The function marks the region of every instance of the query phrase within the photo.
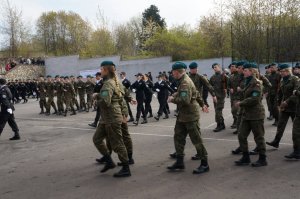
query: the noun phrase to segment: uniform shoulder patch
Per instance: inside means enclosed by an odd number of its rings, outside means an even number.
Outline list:
[[[183,97],[187,97],[188,94],[187,91],[180,91],[180,96]]]
[[[260,95],[260,93],[256,91],[253,91],[252,94],[253,97],[256,97]]]
[[[108,90],[102,90],[101,93],[102,98],[103,97],[107,97],[109,93],[108,94]]]

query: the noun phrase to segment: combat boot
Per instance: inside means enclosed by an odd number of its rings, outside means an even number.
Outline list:
[[[209,164],[208,166],[207,160],[202,160],[200,165],[197,169],[193,170],[193,174],[201,174],[209,171],[210,169],[209,168]]]
[[[177,159],[175,163],[171,166],[168,166],[167,169],[171,171],[181,170],[185,169],[184,163],[183,161],[183,157],[177,157]]]
[[[283,157],[286,157],[284,158],[291,159],[295,159],[299,160],[300,158],[300,151],[298,150],[293,150],[295,151],[290,154]]]
[[[70,115],[73,116],[71,115],[76,115],[76,111],[74,109]]]
[[[129,165],[133,165],[135,163],[133,158],[132,157],[132,153],[128,153],[128,159],[129,159],[128,163]],[[123,163],[120,162],[116,164],[119,166],[123,166]]]
[[[216,129],[217,131],[220,127],[220,123],[217,123],[217,127],[212,131],[217,132]]]
[[[38,114],[44,114],[45,112],[44,113],[44,108],[41,108],[41,112]]]
[[[177,156],[176,152],[169,154],[170,158],[172,159],[176,159],[177,157]]]
[[[276,136],[274,140],[271,142],[266,142],[266,144],[275,148],[279,148],[279,145],[280,139]]]
[[[134,120],[133,116],[132,118],[131,116],[130,119],[126,122],[133,122]]]
[[[131,176],[131,174],[130,169],[128,164],[123,164],[123,165],[120,171],[114,174],[113,176],[117,178],[120,177],[127,177]]]
[[[160,117],[160,115],[158,115],[153,118],[158,121],[159,121]]]
[[[153,114],[151,112],[149,116],[148,117],[148,118],[152,118],[153,116]]]
[[[115,163],[112,161],[114,160],[112,160],[110,155],[105,155],[104,158],[106,163],[104,167],[100,172],[103,173],[109,170],[110,169],[112,169],[116,167]]]
[[[250,155],[258,155],[258,148],[256,146],[256,148],[250,151],[249,154]]]
[[[167,114],[164,115],[166,116],[162,119],[168,119],[169,117],[169,115]]]
[[[270,113],[269,117],[266,118],[269,120],[273,120],[273,117]]]
[[[197,154],[196,154],[190,158],[192,159],[190,160],[201,160],[201,157]]]
[[[219,132],[225,129],[225,125],[221,123],[220,122],[217,126],[217,128],[212,131],[216,132]]]
[[[272,125],[272,126],[276,126],[277,128],[278,124],[278,121],[276,119],[275,121]]]
[[[100,164],[105,164],[106,162],[105,156],[102,157],[98,159],[96,159],[96,162]]]
[[[237,128],[236,119],[234,119],[234,121],[232,125],[231,126],[232,130],[233,129]]]
[[[236,148],[238,149],[232,150],[232,154],[235,155],[237,155],[241,153],[242,152],[240,148],[241,147]]]
[[[252,167],[256,167],[267,166],[266,155],[259,154],[259,159],[254,163],[252,163]]]
[[[64,114],[64,117],[68,116],[67,115],[67,111],[68,113],[67,109]]]
[[[232,133],[235,135],[239,134],[238,133],[238,130],[237,130]]]
[[[248,152],[243,152],[243,155],[241,159],[237,161],[235,161],[235,164],[238,166],[244,166],[249,165],[251,161],[250,162],[250,157]]]

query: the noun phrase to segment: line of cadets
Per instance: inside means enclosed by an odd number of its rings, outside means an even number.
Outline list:
[[[259,160],[251,165],[254,166],[263,166],[267,165],[265,152],[264,131],[263,123],[264,117],[264,109],[261,102],[265,93],[270,114],[268,120],[275,118],[274,126],[277,126],[277,134],[272,142],[267,142],[268,145],[278,148],[280,140],[282,136],[289,117],[294,121],[293,131],[294,151],[285,157],[291,159],[300,159],[300,141],[297,137],[297,131],[300,131],[299,124],[300,108],[295,108],[298,103],[299,86],[300,67],[299,62],[293,69],[287,64],[278,65],[273,63],[266,67],[266,76],[259,74],[256,64],[243,61],[239,61],[228,65],[231,72],[229,76],[225,74],[219,64],[216,63],[211,66],[215,73],[209,80],[204,76],[200,75],[197,70],[198,65],[194,62],[189,65],[190,72],[189,77],[193,82],[200,96],[197,101],[204,111],[208,112],[207,96],[206,92],[210,93],[214,102],[216,127],[213,131],[218,132],[225,129],[223,111],[227,90],[230,94],[231,108],[233,119],[232,129],[236,129],[233,133],[239,135],[240,146],[231,152],[234,154],[243,154],[242,158],[238,161],[236,161],[236,165],[246,165],[250,164],[250,160],[249,155],[259,154]],[[122,84],[127,92],[131,90],[136,94],[137,111],[135,121],[129,104],[135,102],[130,96],[126,102],[130,118],[128,121],[138,125],[141,116],[143,119],[142,123],[147,123],[147,117],[153,117],[153,112],[151,104],[153,93],[157,91],[157,98],[159,102],[159,110],[154,118],[158,121],[164,112],[165,115],[164,119],[168,119],[170,112],[167,101],[169,96],[177,92],[178,82],[171,76],[167,77],[166,73],[159,73],[157,82],[153,85],[151,75],[138,73],[136,76],[137,79],[132,85],[126,77],[126,72],[121,72],[120,76]],[[92,78],[88,76],[86,84],[79,75],[76,82],[73,76],[70,81],[68,77],[60,78],[56,76],[55,83],[50,76],[45,83],[41,76],[38,86],[38,92],[43,88],[40,84],[44,84],[47,97],[49,92],[49,87],[53,88],[53,92],[57,92],[54,85],[58,82],[64,83],[64,85],[72,85],[70,100],[70,106],[76,105],[76,93],[78,93],[80,98],[80,102],[76,108],[81,111],[88,111],[92,106],[92,102],[95,97],[94,93],[99,93],[103,84],[100,77],[99,73],[96,83],[93,83]],[[261,119],[257,115],[256,111],[254,119],[250,117],[251,113],[251,109],[247,109],[247,102],[242,103],[245,98],[254,99],[257,104],[257,108],[261,113]],[[257,147],[249,153],[247,146],[247,138],[251,130],[253,131]],[[52,105],[53,99],[48,99],[46,103],[46,114],[49,115],[50,105]],[[89,98],[86,104],[82,98],[84,88]],[[100,163],[106,163],[107,159],[104,157],[96,160]],[[96,127],[100,116],[97,116],[92,126]],[[191,158],[198,161],[201,157],[197,154]],[[244,73],[249,69],[255,69],[250,71],[246,78]],[[131,151],[130,158],[131,165],[134,163]],[[244,90],[249,88],[251,92],[246,95]],[[176,153],[170,154],[171,158],[177,158]],[[129,176],[128,171],[118,176]],[[94,88],[97,82],[98,86],[98,91],[94,92]],[[102,112],[96,105],[97,113]],[[53,109],[59,114],[62,110]],[[253,125],[262,127],[256,130]],[[258,121],[261,126],[252,121]],[[90,86],[87,84],[91,84],[91,89],[86,89]],[[250,89],[248,85],[254,85]],[[64,87],[63,91],[68,92]],[[73,89],[77,87],[77,92]],[[249,106],[253,106],[250,101]],[[41,114],[43,109],[41,104]],[[177,109],[174,114],[177,115]]]

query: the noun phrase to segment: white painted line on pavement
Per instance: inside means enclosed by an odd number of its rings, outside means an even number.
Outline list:
[[[90,131],[95,131],[95,129],[80,128],[68,127],[63,127],[49,126],[35,125],[38,127],[47,127],[61,129],[79,130]],[[132,135],[139,135],[148,136],[165,137],[173,137],[173,135],[165,134],[156,134],[140,133],[129,133]],[[221,141],[230,142],[238,142],[238,140],[231,139],[227,139],[211,138],[204,138],[202,137],[203,140]],[[292,145],[294,144],[288,143],[279,143],[282,145]],[[254,143],[255,143],[255,141],[249,141],[247,142]]]

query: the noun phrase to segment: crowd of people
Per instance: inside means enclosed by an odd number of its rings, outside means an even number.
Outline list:
[[[126,78],[126,72],[116,73],[116,65],[109,60],[101,63],[101,71],[93,77],[89,76],[84,81],[82,76],[69,76],[41,77],[37,80],[7,82],[12,94],[12,101],[16,103],[22,98],[26,102],[25,98],[31,95],[39,99],[41,114],[50,115],[51,107],[54,111],[53,114],[67,116],[69,111],[73,116],[78,112],[88,112],[92,110],[96,111],[96,116],[94,122],[88,125],[97,128],[93,140],[96,147],[103,156],[95,161],[105,165],[101,173],[113,168],[115,164],[110,155],[113,151],[117,153],[121,162],[122,169],[113,176],[118,177],[131,176],[129,165],[134,164],[132,142],[128,129],[128,122],[133,122],[134,125],[144,124],[148,122],[148,118],[154,117],[158,122],[163,115],[163,119],[168,119],[171,112],[168,103],[173,103],[177,105],[175,112],[176,119],[174,139],[175,151],[170,157],[176,159],[175,163],[167,168],[172,171],[184,169],[184,152],[185,140],[188,134],[197,151],[196,155],[191,158],[195,160],[201,160],[201,165],[192,172],[198,174],[209,171],[207,152],[203,144],[201,137],[199,120],[201,108],[203,112],[208,112],[209,105],[207,99],[210,93],[214,105],[216,128],[212,131],[217,132],[223,131],[226,127],[223,112],[226,97],[230,99],[233,122],[231,126],[234,134],[238,135],[239,147],[232,151],[233,155],[242,154],[242,158],[235,162],[236,166],[250,165],[250,155],[259,155],[258,161],[252,163],[253,167],[267,166],[266,145],[278,148],[289,118],[293,119],[293,139],[294,147],[293,152],[285,157],[289,159],[300,159],[300,66],[299,62],[293,68],[288,64],[279,64],[273,63],[265,67],[266,75],[260,74],[258,64],[245,61],[232,62],[228,67],[229,75],[217,62],[212,65],[213,74],[209,79],[204,75],[199,74],[197,62],[192,62],[187,66],[181,62],[176,62],[172,67],[172,71],[159,73],[155,82],[151,73],[144,74],[140,73],[135,74],[136,81],[132,83]],[[262,101],[265,96],[269,113],[268,120],[274,120],[274,126],[278,129],[275,138],[270,142],[265,142],[264,136],[265,132],[264,125],[265,111]],[[254,136],[257,147],[249,152],[247,139],[251,131]],[[159,107],[155,114],[151,104],[154,97],[158,99]],[[131,105],[137,105],[135,118],[131,110]],[[135,92],[135,99],[130,95]]]
[[[3,65],[5,69],[6,73],[7,72],[14,68],[18,65],[36,65],[43,66],[45,65],[45,61],[44,59],[40,57],[34,58],[26,58],[20,57],[18,58],[14,58],[16,59],[11,58],[7,59],[8,58],[2,59],[4,58],[0,59],[0,66]]]

